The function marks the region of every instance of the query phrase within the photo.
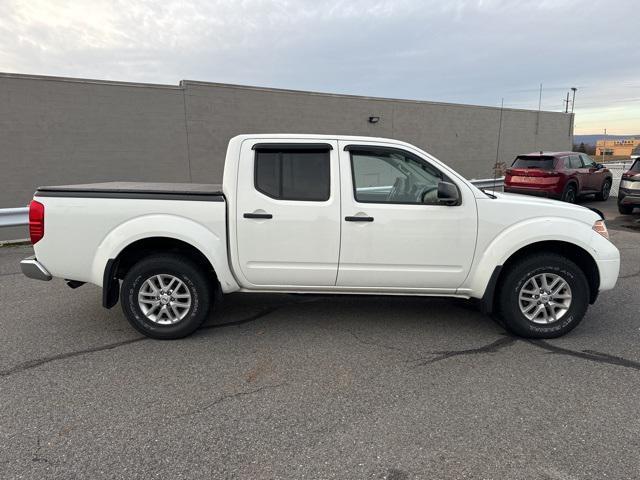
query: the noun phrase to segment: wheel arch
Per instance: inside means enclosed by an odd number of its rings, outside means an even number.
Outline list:
[[[135,263],[141,259],[158,253],[173,254],[187,257],[203,269],[211,282],[217,295],[221,294],[221,290],[217,272],[209,259],[200,249],[185,241],[170,237],[158,236],[139,239],[131,243],[121,250],[115,257],[108,260],[105,266],[103,280],[103,306],[111,309],[119,300],[119,283]]]
[[[496,267],[493,271],[482,299],[482,309],[488,313],[493,313],[497,299],[496,291],[500,288],[501,281],[503,281],[511,266],[521,259],[537,253],[555,253],[565,257],[574,262],[584,273],[589,286],[589,301],[592,305],[597,299],[600,283],[600,276],[597,264],[592,255],[585,249],[573,243],[559,240],[546,240],[532,243],[520,248],[511,254],[502,265]]]

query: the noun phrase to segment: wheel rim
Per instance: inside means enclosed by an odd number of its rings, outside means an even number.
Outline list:
[[[566,201],[569,203],[574,203],[575,199],[575,193],[573,188],[570,188],[567,192],[566,197]]]
[[[191,293],[185,284],[178,278],[169,274],[159,274],[151,277],[144,281],[138,293],[138,303],[141,310],[147,319],[157,324],[164,325],[170,325],[178,322],[185,318],[191,307],[192,298]]]
[[[519,305],[521,313],[530,321],[539,324],[546,324],[553,323],[561,319],[567,312],[571,306],[572,298],[571,288],[568,284],[561,276],[550,273],[542,273],[530,277],[523,285],[519,293]]]
[[[605,182],[604,186],[603,184],[602,195],[605,199],[606,198],[608,197],[610,193],[611,185],[609,182]]]

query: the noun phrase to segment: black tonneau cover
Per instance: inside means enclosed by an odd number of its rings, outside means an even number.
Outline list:
[[[101,183],[52,186],[42,186],[38,188],[35,195],[43,197],[76,197],[99,198],[129,198],[183,200],[216,201],[224,201],[221,184],[172,183],[132,182],[106,182]]]

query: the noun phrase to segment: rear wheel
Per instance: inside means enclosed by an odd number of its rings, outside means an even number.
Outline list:
[[[601,191],[595,195],[596,200],[602,201],[606,201],[609,197],[612,183],[610,179],[606,179],[603,183],[602,188],[601,186]]]
[[[175,339],[184,337],[190,334],[204,322],[208,314],[212,297],[211,284],[206,275],[191,259],[181,256],[161,254],[143,258],[128,271],[123,280],[121,290],[121,302],[123,310],[130,324],[137,330],[147,336],[158,339]]]
[[[498,302],[498,312],[504,326],[517,335],[530,338],[554,338],[565,334],[577,326],[585,315],[589,301],[589,286],[585,275],[577,265],[567,258],[554,254],[540,254],[520,260],[509,269],[500,284]]]
[[[564,201],[570,203],[574,203],[576,202],[577,194],[577,190],[574,184],[569,184],[565,189],[562,196],[562,201]]]

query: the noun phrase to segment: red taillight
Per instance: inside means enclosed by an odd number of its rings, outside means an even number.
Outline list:
[[[35,244],[44,237],[44,205],[34,200],[30,202],[29,211],[29,225],[30,239],[32,244]]]

